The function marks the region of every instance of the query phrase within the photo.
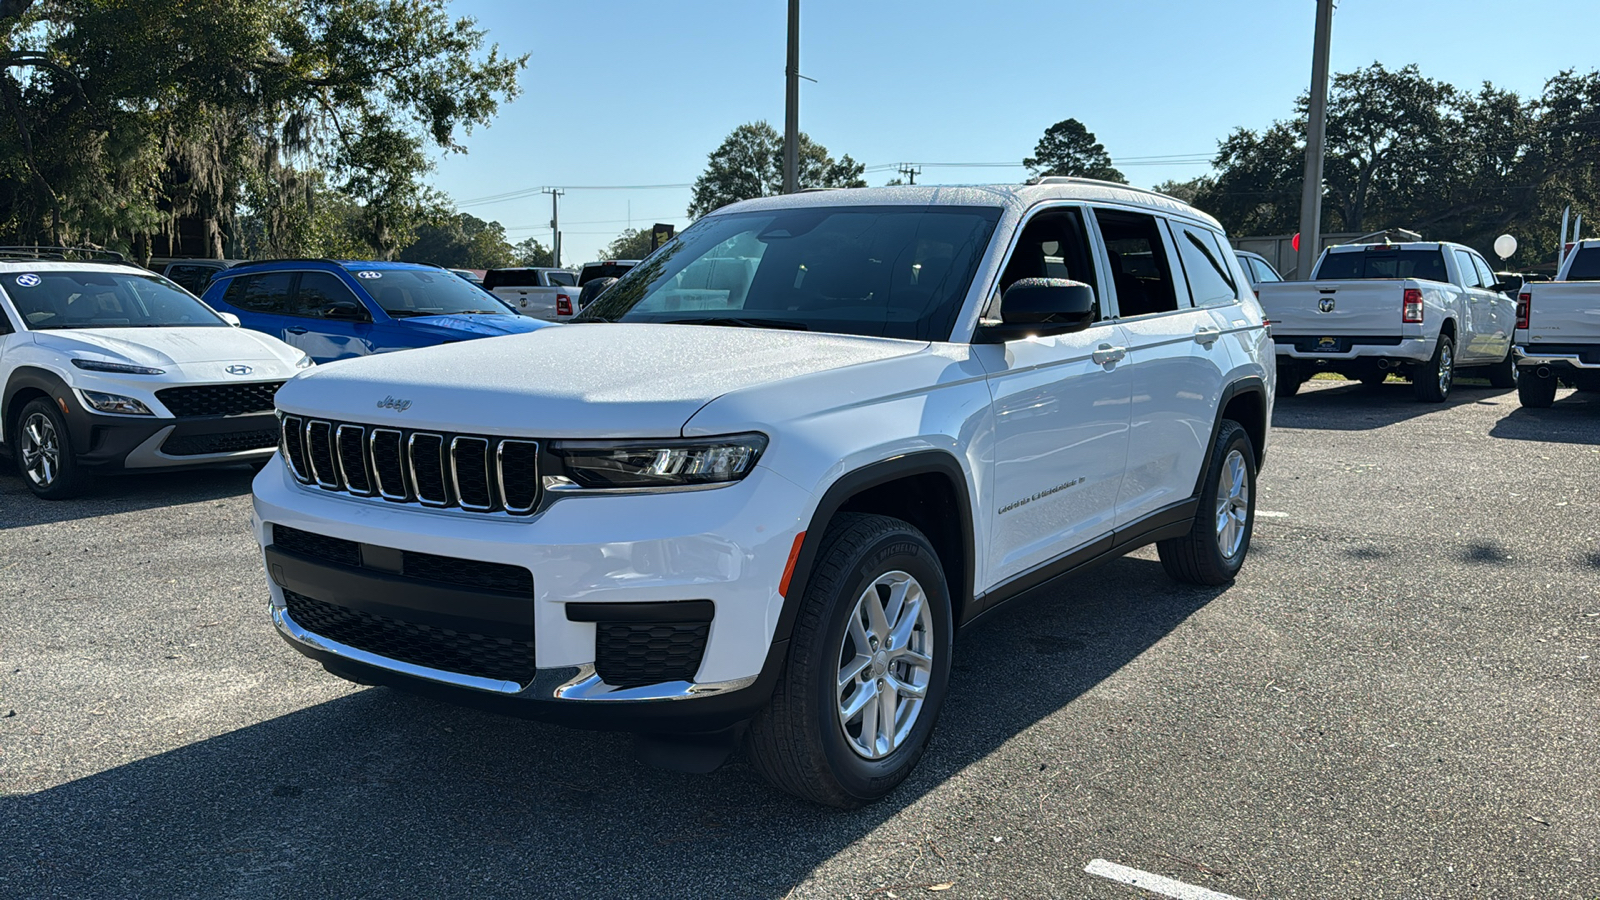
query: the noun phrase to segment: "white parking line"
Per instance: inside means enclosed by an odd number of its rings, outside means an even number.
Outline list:
[[[1102,859],[1093,859],[1085,868],[1084,872],[1178,900],[1241,900],[1236,897],[1113,863]]]

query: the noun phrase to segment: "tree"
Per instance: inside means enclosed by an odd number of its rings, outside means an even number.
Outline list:
[[[1101,179],[1125,184],[1128,180],[1112,165],[1110,155],[1079,120],[1070,118],[1058,122],[1048,128],[1036,146],[1032,157],[1025,158],[1022,163],[1036,176],[1072,176]]]
[[[0,71],[0,98],[16,131],[0,142],[0,172],[26,179],[0,187],[0,238],[28,242],[42,238],[112,244],[147,253],[152,235],[176,235],[186,222],[198,223],[203,251],[216,256],[241,233],[241,215],[249,215],[265,246],[294,250],[316,243],[318,192],[334,192],[355,201],[367,254],[387,255],[411,242],[412,229],[437,211],[438,201],[422,184],[434,151],[463,152],[458,135],[490,121],[502,100],[514,97],[526,57],[504,58],[470,19],[450,19],[441,0],[8,0],[0,8],[0,29],[17,55],[49,60],[52,74],[26,78]]]
[[[651,234],[650,230],[627,228],[601,252],[605,259],[630,259],[641,260],[651,253]]]
[[[1167,180],[1154,186],[1154,190],[1193,205],[1199,195],[1211,185],[1212,179],[1207,176],[1200,176],[1186,181]]]
[[[534,237],[528,237],[512,247],[512,255],[517,266],[534,267],[553,267],[553,252]]]
[[[408,261],[426,263],[452,268],[504,268],[516,264],[516,252],[506,239],[503,227],[497,222],[487,222],[464,212],[459,212],[433,223],[424,224],[418,228],[417,239],[399,254],[399,258]]]
[[[692,201],[687,213],[693,219],[723,206],[741,200],[781,194],[783,185],[783,139],[765,120],[739,126],[709,155],[707,168],[694,183]],[[865,187],[864,165],[856,162],[847,154],[835,161],[824,148],[802,132],[799,137],[797,181],[801,188],[832,188]]]

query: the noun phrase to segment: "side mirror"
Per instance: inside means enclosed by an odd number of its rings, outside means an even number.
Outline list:
[[[974,337],[974,343],[999,343],[1034,336],[1045,336],[1072,333],[1084,330],[1095,320],[1097,304],[1094,289],[1086,284],[1065,279],[1047,278],[1027,278],[1013,283],[1001,297],[1001,323],[981,325]]]
[[[324,318],[328,319],[346,321],[368,321],[369,317],[364,309],[357,302],[350,300],[334,300],[324,310]]]
[[[1489,290],[1503,293],[1514,294],[1521,290],[1524,282],[1522,278],[1508,278],[1490,286]]]
[[[229,325],[236,328],[242,327],[242,322],[237,316],[231,313],[223,312],[219,312],[218,315],[222,319]]]

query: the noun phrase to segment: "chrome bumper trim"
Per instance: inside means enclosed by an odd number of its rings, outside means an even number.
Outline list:
[[[645,701],[667,701],[700,698],[746,688],[757,682],[758,675],[721,682],[703,683],[676,681],[625,689],[605,683],[595,672],[592,663],[578,666],[538,669],[533,683],[527,692],[533,699],[590,702]],[[288,638],[312,648],[365,665],[452,686],[509,695],[524,695],[524,687],[513,682],[465,675],[412,664],[379,655],[332,640],[304,629],[289,616],[286,608],[272,604],[271,613],[274,626]]]
[[[1557,354],[1530,352],[1518,345],[1514,350],[1519,366],[1523,365],[1530,366],[1557,363],[1564,363],[1578,369],[1600,369],[1600,363],[1586,363],[1579,354]]]

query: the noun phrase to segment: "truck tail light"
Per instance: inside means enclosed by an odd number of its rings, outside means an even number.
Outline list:
[[[1414,288],[1404,290],[1403,301],[1403,309],[1402,322],[1409,324],[1419,324],[1423,322],[1423,312],[1424,308],[1422,290]]]
[[[1526,329],[1530,327],[1529,324],[1531,308],[1531,292],[1524,292],[1520,293],[1516,313],[1517,319],[1515,327],[1519,329]]]
[[[573,307],[571,299],[566,295],[558,293],[556,301],[556,312],[558,316],[569,316],[573,315]]]

